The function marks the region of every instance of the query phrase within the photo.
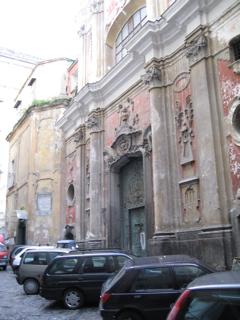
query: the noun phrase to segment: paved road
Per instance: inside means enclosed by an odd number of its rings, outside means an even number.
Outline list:
[[[89,305],[77,310],[69,310],[65,309],[60,302],[46,300],[38,295],[34,295],[30,296],[25,294],[22,286],[18,285],[15,274],[12,272],[11,267],[8,266],[7,271],[3,271],[0,267],[0,320],[71,320],[102,320],[101,316],[99,315],[98,306],[97,304]]]

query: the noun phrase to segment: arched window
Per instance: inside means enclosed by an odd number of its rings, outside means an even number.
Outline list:
[[[125,24],[121,30],[117,38],[115,43],[116,49],[116,63],[118,63],[127,53],[127,51],[124,46],[131,37],[145,24],[147,20],[147,16],[146,7],[144,7],[134,13]]]

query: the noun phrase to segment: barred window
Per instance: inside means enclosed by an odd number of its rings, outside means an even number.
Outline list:
[[[125,45],[133,36],[133,35],[137,33],[141,27],[145,24],[147,20],[147,16],[146,7],[144,7],[134,13],[125,24],[121,30],[117,38],[115,43],[116,49],[116,63],[117,63],[126,56],[127,52]]]

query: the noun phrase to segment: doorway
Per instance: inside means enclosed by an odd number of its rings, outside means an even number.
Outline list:
[[[120,173],[120,191],[121,223],[121,243],[124,248],[129,248],[135,255],[140,256],[146,256],[146,238],[147,240],[146,229],[145,198],[143,172],[143,162],[142,158],[135,158],[123,167],[121,168]]]

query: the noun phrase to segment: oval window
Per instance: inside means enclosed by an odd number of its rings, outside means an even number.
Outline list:
[[[235,110],[233,114],[232,123],[234,129],[236,133],[240,136],[240,105],[238,105]]]
[[[68,187],[67,198],[68,202],[71,203],[75,200],[74,199],[75,192],[73,184],[72,184]]]

